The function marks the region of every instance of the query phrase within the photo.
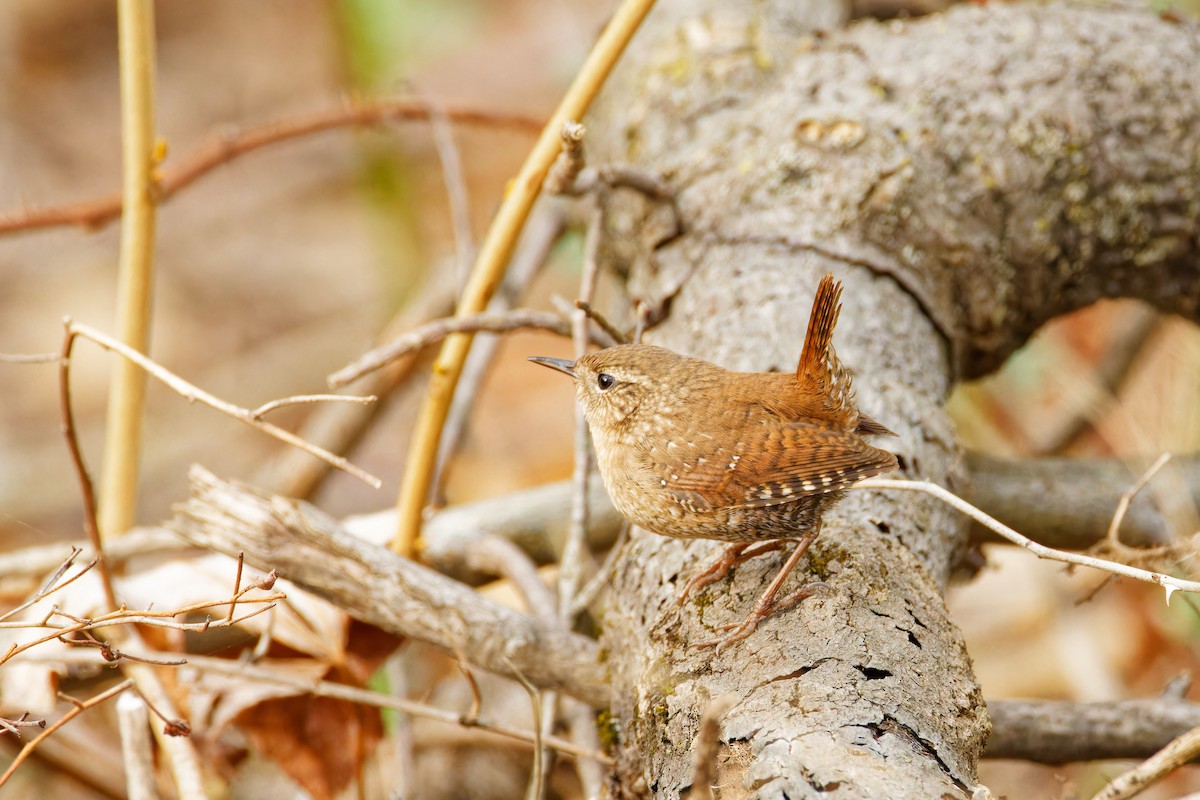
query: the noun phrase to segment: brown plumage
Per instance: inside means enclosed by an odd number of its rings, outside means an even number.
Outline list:
[[[796,374],[740,373],[650,345],[621,345],[590,354],[573,363],[554,359],[530,359],[572,375],[593,435],[601,475],[617,509],[632,522],[651,532],[674,537],[714,539],[738,543],[691,581],[681,597],[724,576],[735,563],[779,546],[746,549],[752,544],[779,539],[796,539],[799,545],[746,622],[721,642],[745,638],[764,616],[812,592],[808,586],[778,604],[774,598],[788,573],[818,533],[823,512],[854,482],[896,469],[895,455],[870,445],[862,436],[892,432],[856,409],[850,376],[838,359],[830,341],[840,313],[840,283],[825,275],[818,288]]]

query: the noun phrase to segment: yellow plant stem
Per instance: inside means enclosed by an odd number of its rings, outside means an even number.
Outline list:
[[[510,186],[483,243],[456,312],[459,317],[482,312],[500,282],[518,236],[541,189],[542,183],[560,150],[563,123],[581,119],[622,52],[653,5],[655,0],[625,0],[613,16]],[[434,364],[426,399],[416,424],[398,499],[398,527],[391,549],[410,558],[417,550],[423,512],[428,497],[443,425],[473,337],[471,333],[458,333],[447,337]]]
[[[154,67],[155,62],[153,0],[118,0],[118,32],[123,168],[123,208],[120,245],[116,323],[118,339],[143,354],[148,350],[151,315],[156,209],[153,194],[153,171],[155,164]],[[134,524],[142,422],[146,377],[140,368],[124,358],[115,363],[109,397],[99,510],[99,529],[106,538],[124,533]]]

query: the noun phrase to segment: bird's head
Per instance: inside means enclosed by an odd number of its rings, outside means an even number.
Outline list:
[[[578,397],[590,426],[594,429],[613,431],[627,424],[641,412],[652,409],[659,413],[671,413],[673,404],[668,396],[667,387],[678,386],[681,378],[686,377],[688,364],[704,364],[656,346],[638,344],[615,346],[591,353],[573,362],[561,359],[530,356],[530,360],[574,377]]]

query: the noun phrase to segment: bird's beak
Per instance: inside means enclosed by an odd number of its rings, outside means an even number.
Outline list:
[[[575,363],[569,360],[545,357],[528,357],[529,361],[557,370],[573,377],[575,376],[574,369]]]

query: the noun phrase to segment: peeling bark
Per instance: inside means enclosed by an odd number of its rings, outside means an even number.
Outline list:
[[[623,190],[608,196],[606,257],[659,317],[647,340],[736,369],[790,369],[795,363],[817,278],[830,271],[846,282],[845,309],[834,343],[855,374],[861,408],[899,434],[905,473],[964,491],[961,452],[941,404],[955,379],[991,371],[1048,318],[1104,297],[1133,296],[1194,319],[1200,314],[1196,211],[1200,208],[1200,97],[1195,87],[1197,46],[1194,31],[1139,9],[1064,5],[964,7],[913,22],[859,23],[823,36],[806,35],[802,25],[781,23],[769,3],[716,5],[702,14],[673,5],[653,15],[596,113],[589,142],[596,161],[619,161],[663,173],[678,191],[672,209]],[[626,794],[678,798],[690,780],[690,748],[709,699],[731,693],[740,701],[725,717],[720,783],[731,793],[767,798],[969,797],[990,724],[960,634],[946,613],[940,591],[966,539],[966,524],[927,499],[866,491],[852,494],[828,517],[807,569],[831,588],[764,622],[752,637],[719,653],[686,648],[724,623],[741,620],[780,561],[775,555],[747,564],[675,613],[672,595],[715,546],[643,534],[633,537],[616,571],[603,622],[621,748],[618,780]],[[845,18],[842,6],[814,6],[814,18],[830,26]]]

